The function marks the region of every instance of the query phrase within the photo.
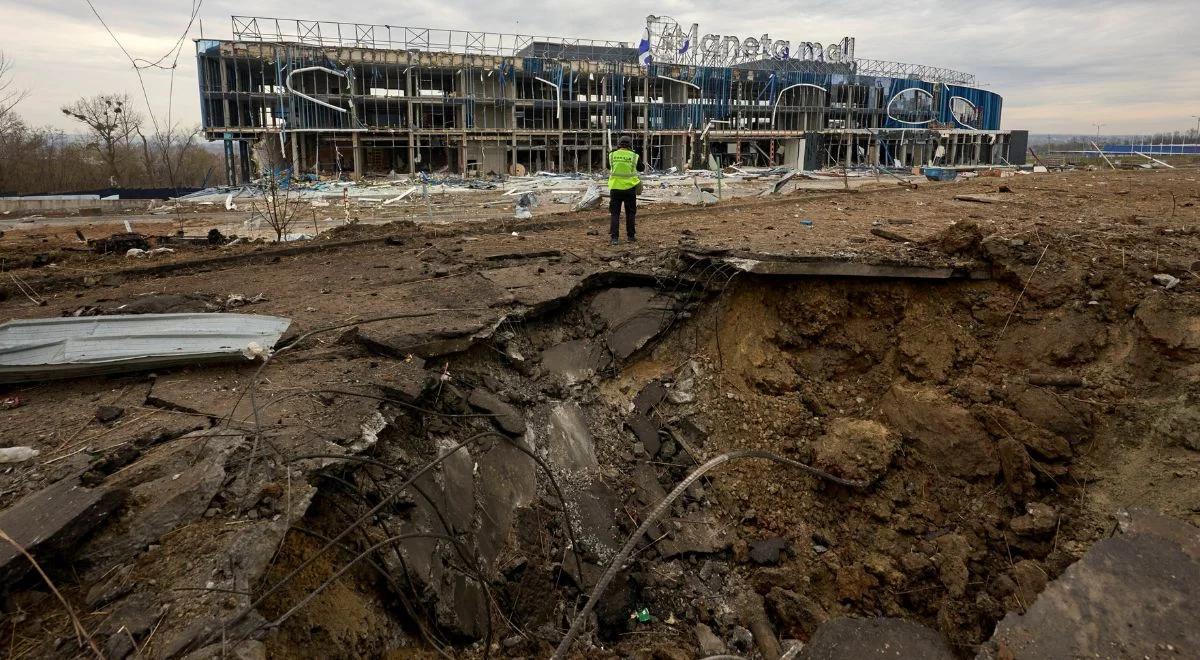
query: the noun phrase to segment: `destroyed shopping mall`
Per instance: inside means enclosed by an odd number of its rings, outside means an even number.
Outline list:
[[[631,135],[653,170],[735,164],[812,170],[832,164],[869,164],[902,167],[937,162],[949,165],[1024,164],[1027,132],[1000,131],[1001,97],[975,86],[974,75],[935,67],[855,58],[853,37],[825,47],[764,39],[726,37],[719,46],[686,34],[670,18],[649,16],[642,48],[630,43],[393,26],[234,16],[232,40],[199,40],[197,52],[203,125],[208,139],[223,140],[229,184],[249,182],[252,146],[273,150],[297,172],[353,172],[355,177],[424,171],[472,174],[602,170],[618,135]]]
[[[851,37],[828,44],[708,35],[650,16],[640,44],[235,17],[233,40],[198,40],[202,111],[208,137],[224,141],[230,184],[166,200],[11,199],[0,215],[0,630],[11,658],[633,658],[641,660],[1196,658],[1200,648],[1200,167],[1180,161],[1062,168],[1024,163],[1024,134],[999,130],[1000,99],[957,72],[866,59]],[[608,243],[603,154],[619,136],[633,136],[649,162],[636,242]]]

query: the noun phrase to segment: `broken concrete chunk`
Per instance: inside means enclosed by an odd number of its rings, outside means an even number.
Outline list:
[[[724,654],[727,650],[723,641],[713,633],[712,629],[708,625],[701,623],[697,623],[695,629],[697,643],[702,656],[711,656]]]
[[[616,360],[625,360],[665,328],[671,318],[672,306],[667,299],[659,295],[652,289],[644,287],[610,288],[597,294],[589,306],[589,310],[605,328],[605,341]]]
[[[977,657],[981,660],[1096,657],[1149,658],[1190,656],[1200,647],[1200,603],[1194,595],[1200,590],[1200,529],[1144,511],[1125,519],[1129,521],[1145,520],[1144,524],[1121,524],[1124,533],[1100,540],[1079,560],[1045,588],[1023,616],[1013,611],[998,624],[993,638],[982,647]],[[1191,543],[1194,553],[1185,548]]]
[[[633,403],[635,412],[642,415],[649,413],[652,408],[662,402],[667,395],[667,391],[663,384],[657,379],[648,383],[642,389],[634,398]]]
[[[658,454],[661,444],[658,434],[660,427],[658,423],[643,414],[633,414],[626,423],[642,446],[647,455],[652,457]]]
[[[659,552],[666,558],[682,555],[707,554],[722,552],[730,548],[737,539],[727,524],[723,524],[710,509],[705,509],[696,514],[688,515],[686,521],[667,519],[663,523],[674,528],[673,538],[663,539],[659,545]]]
[[[755,542],[751,545],[749,555],[751,560],[758,564],[765,565],[771,565],[779,563],[781,557],[781,553],[788,548],[788,542],[781,538],[776,537]]]
[[[1010,523],[1010,529],[1019,536],[1044,536],[1053,532],[1058,527],[1058,516],[1053,507],[1043,503],[1030,503],[1027,507],[1027,514],[1012,519]]]
[[[471,392],[468,398],[468,402],[471,406],[495,416],[492,419],[496,426],[506,433],[513,436],[519,436],[524,434],[526,430],[526,425],[522,416],[516,408],[502,401],[493,394],[478,388]]]
[[[1181,280],[1178,278],[1169,274],[1161,273],[1151,276],[1154,283],[1159,285],[1168,290],[1173,288],[1179,284]]]
[[[547,453],[550,460],[555,466],[564,471],[573,472],[596,469],[598,465],[592,436],[580,407],[573,402],[566,402],[552,406],[549,417],[549,430],[547,446]]]
[[[121,488],[90,489],[79,486],[77,478],[69,477],[22,498],[0,514],[0,526],[12,539],[36,558],[43,558],[48,555],[72,550],[77,543],[103,523],[126,499],[128,492]],[[10,543],[0,543],[0,585],[6,584],[25,574],[31,567],[28,562]]]
[[[955,657],[947,648],[938,633],[921,625],[900,619],[889,618],[861,619],[840,618],[828,621],[819,627],[808,644],[798,656],[801,660],[841,660],[851,658],[888,658],[898,660],[951,660]]]
[[[609,359],[603,346],[586,339],[558,343],[542,352],[541,357],[542,368],[550,372],[560,374],[566,378],[568,385],[584,381],[608,365]]]
[[[480,313],[467,316],[456,314],[446,314],[420,328],[402,329],[384,324],[371,324],[360,327],[358,338],[369,350],[383,354],[403,359],[411,355],[426,359],[464,351],[479,340],[490,336],[501,319],[491,315]]]
[[[215,495],[222,489],[226,479],[226,462],[230,454],[245,441],[243,436],[231,434],[225,429],[211,429],[190,434],[168,444],[157,447],[135,464],[119,474],[113,485],[129,489],[132,496],[127,512],[122,516],[123,526],[117,533],[96,538],[87,551],[96,558],[123,558],[157,541],[166,533],[201,518]]]
[[[96,410],[95,417],[96,421],[106,424],[114,421],[121,417],[124,413],[124,409],[120,407],[107,405],[101,406]]]

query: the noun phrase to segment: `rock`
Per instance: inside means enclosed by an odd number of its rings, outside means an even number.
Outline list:
[[[667,390],[659,380],[651,381],[639,391],[633,400],[634,410],[637,414],[644,415],[648,414],[652,408],[662,402],[667,395]]]
[[[1090,422],[1085,411],[1078,413],[1066,407],[1060,397],[1047,389],[1035,387],[1029,387],[1009,393],[1008,401],[1020,416],[1040,427],[1061,436],[1073,445],[1090,438]]]
[[[24,497],[0,513],[0,527],[17,543],[41,561],[55,554],[77,550],[77,544],[103,523],[126,499],[129,491],[119,488],[91,489],[80,487],[75,477],[68,477]],[[27,560],[10,544],[0,542],[0,587],[26,574],[31,568]]]
[[[667,398],[672,404],[681,405],[693,402],[695,398],[694,394],[689,391],[678,389],[671,389],[668,393]]]
[[[938,551],[936,558],[938,567],[939,578],[951,596],[961,596],[965,593],[970,577],[969,569],[967,563],[971,550],[970,545],[966,538],[961,535],[952,533],[940,536],[935,541]]]
[[[993,638],[981,647],[977,658],[983,660],[1092,657],[1153,658],[1193,656],[1200,645],[1200,601],[1194,596],[1200,589],[1200,529],[1147,511],[1134,511],[1118,515],[1120,534],[1096,542],[1083,557],[1045,588],[1024,614],[1011,612],[998,623]]]
[[[547,455],[551,463],[566,472],[577,472],[596,469],[598,465],[595,453],[594,442],[580,407],[573,401],[553,405],[549,416],[548,427]]]
[[[765,604],[770,615],[778,624],[783,632],[796,636],[809,637],[816,628],[828,620],[829,616],[825,609],[810,597],[779,587],[772,587],[765,598]]]
[[[1045,571],[1036,561],[1025,559],[1017,562],[1008,574],[1014,585],[1013,596],[1016,600],[1014,609],[1026,610],[1047,585],[1048,577]]]
[[[731,646],[735,649],[742,652],[746,652],[753,648],[754,640],[752,633],[747,628],[740,626],[733,626],[731,629]]]
[[[1020,498],[1033,492],[1036,480],[1032,470],[1032,464],[1029,456],[1023,445],[1013,438],[1001,438],[997,443],[997,453],[1000,461],[1002,473],[1006,484],[1012,494]]]
[[[1170,297],[1160,294],[1152,294],[1139,304],[1134,315],[1150,339],[1168,353],[1192,353],[1200,351],[1200,316],[1193,310],[1176,302]]]
[[[526,430],[525,421],[515,408],[502,401],[493,394],[478,388],[471,392],[468,398],[468,403],[473,407],[493,415],[492,421],[503,431],[512,436],[519,436],[524,434]]]
[[[89,608],[96,609],[125,596],[137,585],[129,579],[133,569],[133,565],[122,565],[115,570],[105,580],[94,585],[88,590],[85,600]]]
[[[1048,535],[1056,530],[1058,526],[1058,515],[1051,506],[1043,503],[1029,503],[1027,507],[1027,513],[1010,521],[1010,529],[1019,536],[1031,537]]]
[[[609,359],[604,347],[588,339],[582,339],[557,343],[541,353],[541,365],[544,370],[564,376],[568,385],[586,381],[609,364]]]
[[[1152,432],[1165,446],[1180,446],[1195,451],[1200,451],[1200,403],[1194,395],[1183,395],[1175,404],[1160,408],[1152,424]]]
[[[769,539],[758,541],[752,544],[750,548],[750,559],[756,563],[762,565],[770,565],[777,564],[780,560],[781,552],[788,548],[788,543],[784,539],[776,537]]]
[[[1178,278],[1169,274],[1162,273],[1151,276],[1152,281],[1165,289],[1171,289],[1178,285],[1182,281]]]
[[[830,422],[825,435],[821,437],[816,446],[814,460],[815,466],[832,473],[850,479],[873,481],[879,478],[890,464],[899,446],[899,440],[884,426],[876,421],[838,417]]]
[[[954,656],[945,645],[938,633],[921,625],[900,619],[887,618],[863,619],[840,618],[828,621],[818,628],[808,644],[799,654],[799,660],[841,660],[853,658],[893,658],[897,660],[953,660]]]
[[[30,460],[39,456],[41,452],[28,446],[17,446],[0,448],[0,464],[8,464],[21,463]]]
[[[625,422],[650,457],[658,454],[661,444],[659,437],[659,424],[644,414],[634,414]]]
[[[698,623],[695,627],[695,632],[701,656],[708,656],[724,654],[727,650],[723,641],[715,635],[709,626],[703,623]]]
[[[672,318],[674,305],[652,289],[643,287],[609,288],[596,295],[588,306],[588,310],[604,328],[605,343],[616,360],[625,360],[665,328]]]
[[[977,405],[971,409],[976,417],[992,436],[1000,440],[1007,438],[1017,439],[1037,457],[1050,462],[1072,458],[1073,452],[1070,443],[1064,438],[1024,419],[1017,413],[1004,407],[991,405]]]
[[[98,407],[95,414],[95,418],[98,422],[106,424],[110,423],[121,417],[124,413],[124,409],[120,407],[107,405]]]
[[[921,457],[949,475],[966,479],[994,476],[1000,468],[994,445],[986,432],[969,412],[932,388],[896,383],[881,400],[881,409],[890,426],[906,440],[912,441]]]
[[[86,550],[93,560],[99,557],[123,558],[156,541],[168,532],[202,517],[226,481],[225,463],[231,453],[245,442],[245,438],[222,427],[190,434],[165,445],[161,445],[149,452],[136,464],[117,475],[114,486],[129,489],[132,496],[130,505],[122,516],[122,527],[116,533],[97,538]]]

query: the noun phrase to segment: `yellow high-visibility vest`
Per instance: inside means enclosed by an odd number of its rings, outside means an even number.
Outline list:
[[[610,172],[608,187],[612,190],[627,190],[636,187],[640,182],[637,172],[637,166],[639,158],[638,154],[626,148],[619,148],[609,154]]]

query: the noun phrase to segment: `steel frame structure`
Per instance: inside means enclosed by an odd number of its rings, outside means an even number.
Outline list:
[[[578,48],[596,48],[629,49],[631,44],[624,41],[587,39],[385,25],[234,15],[231,19],[234,40],[303,44],[319,46],[373,48],[499,56],[523,56],[547,59],[569,59]],[[911,79],[971,87],[976,85],[976,75],[947,68],[874,59],[857,58],[847,63],[827,63],[798,60],[761,60],[762,67],[782,71],[799,70]],[[753,64],[747,62],[725,64],[731,66]]]

